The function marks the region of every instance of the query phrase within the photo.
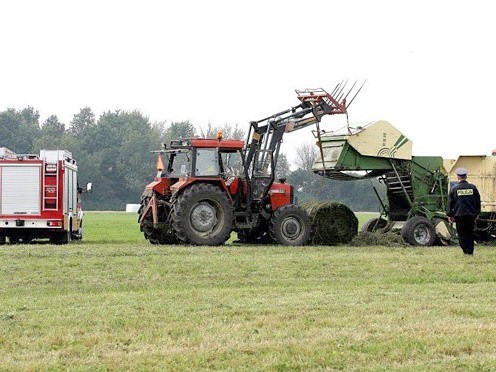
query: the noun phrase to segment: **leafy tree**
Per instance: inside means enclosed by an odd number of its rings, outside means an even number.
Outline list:
[[[56,115],[50,115],[43,124],[42,128],[42,132],[53,135],[59,137],[61,137],[65,132],[65,125],[59,121]]]
[[[196,136],[196,131],[194,125],[188,121],[183,121],[181,122],[173,122],[170,126],[166,128],[163,134],[162,142],[169,144],[171,140],[175,140],[183,138],[188,138]]]
[[[95,115],[90,107],[85,107],[80,109],[80,112],[74,115],[73,119],[70,124],[69,132],[74,135],[77,136],[83,132],[87,127],[94,126],[96,122],[95,121]]]
[[[19,128],[18,135],[18,146],[25,151],[30,153],[35,152],[34,143],[35,139],[39,136],[40,132],[39,117],[40,117],[39,112],[32,107],[28,106],[20,111],[21,121]]]
[[[19,111],[11,108],[0,113],[0,145],[8,148],[18,153],[29,153],[34,151],[33,144],[34,139],[38,137],[40,129],[39,126],[39,113],[33,107],[28,107]]]
[[[17,144],[15,139],[18,131],[18,125],[19,125],[16,111],[13,109],[8,109],[0,113],[0,137],[2,142],[1,145],[3,147],[7,147],[14,151],[20,151],[17,148]]]
[[[223,138],[228,139],[244,139],[246,135],[246,132],[240,128],[238,124],[233,125],[231,124],[225,124],[219,128],[214,127],[210,122],[205,131],[202,128],[201,133],[203,138],[216,138],[218,131],[221,131],[223,135]]]
[[[280,153],[279,155],[278,162],[276,168],[276,178],[287,178],[288,176],[291,172],[289,162],[286,155],[284,153]]]
[[[308,172],[312,172],[312,167],[317,155],[317,146],[312,144],[306,143],[297,147],[296,152],[299,156],[296,160],[296,164],[298,169],[304,170]]]
[[[64,124],[59,121],[56,115],[51,115],[43,124],[40,133],[39,137],[35,139],[34,143],[34,147],[37,153],[41,149],[67,149],[67,139],[65,136],[65,128]]]
[[[129,112],[117,110],[113,112],[106,112],[100,116],[95,125],[86,125],[78,136],[80,174],[85,177],[85,182],[92,181],[95,185],[95,193],[87,198],[87,208],[108,209],[123,209],[125,203],[133,203],[138,201],[145,185],[153,178],[155,158],[150,152],[157,149],[160,143],[159,133],[151,125],[148,118],[138,111]]]

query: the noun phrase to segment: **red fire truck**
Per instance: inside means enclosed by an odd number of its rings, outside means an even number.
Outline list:
[[[78,184],[77,165],[70,152],[63,150],[41,150],[39,155],[27,154],[17,154],[5,148],[0,148],[0,244],[11,243],[29,243],[34,240],[43,239],[49,239],[52,244],[66,244],[72,240],[82,239],[83,214],[80,197],[82,190]],[[86,187],[87,191],[91,191],[91,182]]]

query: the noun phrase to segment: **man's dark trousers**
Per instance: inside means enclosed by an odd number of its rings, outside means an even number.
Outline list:
[[[458,234],[459,242],[464,254],[472,255],[474,251],[474,240],[473,233],[476,216],[456,216],[455,219],[456,225],[456,229]]]

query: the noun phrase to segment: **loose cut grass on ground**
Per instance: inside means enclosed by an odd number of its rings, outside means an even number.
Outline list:
[[[120,213],[87,213],[85,224],[85,241],[67,246],[39,245],[0,246],[0,370],[89,369],[227,369],[238,370],[337,369],[490,370],[496,368],[496,309],[494,297],[496,290],[496,248],[477,247],[475,257],[464,257],[456,247],[410,248],[360,247],[297,247],[228,245],[221,247],[152,246],[139,235],[135,215]]]

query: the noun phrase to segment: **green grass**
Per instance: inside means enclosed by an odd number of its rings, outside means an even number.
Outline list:
[[[115,213],[88,213],[85,222],[85,241],[66,246],[40,245],[1,246],[0,254],[0,370],[76,369],[80,370],[133,369],[145,370],[154,369],[184,370],[199,369],[262,370],[356,369],[377,370],[496,370],[496,309],[494,299],[496,288],[496,251],[494,247],[477,247],[475,257],[464,257],[459,248],[307,247],[253,246],[195,247],[150,245],[139,235],[135,214]]]

